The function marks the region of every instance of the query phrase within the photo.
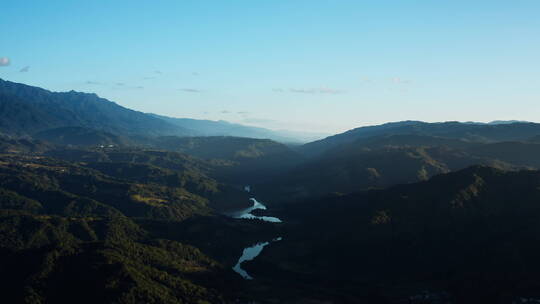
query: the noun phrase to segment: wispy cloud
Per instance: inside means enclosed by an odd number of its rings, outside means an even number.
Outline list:
[[[119,83],[114,84],[117,86],[125,86],[125,83],[123,83],[119,82]]]
[[[318,89],[319,93],[324,94],[340,94],[344,92],[342,90],[334,89],[326,87],[322,87]]]
[[[364,77],[360,79],[361,83],[371,83],[374,81],[370,78],[368,77]]]
[[[227,110],[223,110],[219,113],[224,114],[230,114],[231,112]]]
[[[339,94],[344,93],[344,91],[327,87],[323,86],[324,87],[312,88],[290,88],[287,90],[280,88],[275,88],[271,90],[278,93],[290,92],[292,93],[311,94]]]
[[[137,89],[144,89],[144,87],[142,86],[137,86],[133,88]]]
[[[0,66],[9,66],[10,64],[10,59],[7,57],[0,57]]]
[[[102,85],[102,83],[95,81],[86,81],[85,84],[90,85]]]
[[[178,89],[181,91],[191,93],[201,93],[202,91],[197,89],[189,88],[181,88],[183,89]]]
[[[201,75],[197,72],[192,72],[192,76],[198,76]]]
[[[412,82],[409,80],[398,77],[393,77],[392,79],[391,77],[391,82],[395,84],[409,84]]]
[[[161,72],[163,71],[158,70],[155,70],[154,73],[160,75],[164,74]]]
[[[30,66],[27,66],[23,67],[23,68],[18,71],[24,73],[26,72],[29,72],[30,68]]]

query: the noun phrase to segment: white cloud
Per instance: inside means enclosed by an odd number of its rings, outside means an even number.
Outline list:
[[[399,77],[393,77],[392,79],[391,77],[391,82],[395,84],[408,84],[412,82],[409,80],[403,79]]]
[[[10,64],[10,59],[7,57],[0,57],[0,66],[9,66]]]

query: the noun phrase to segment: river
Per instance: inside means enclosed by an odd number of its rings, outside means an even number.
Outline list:
[[[267,209],[265,205],[258,201],[254,198],[250,198],[250,200],[254,203],[251,207],[237,211],[227,214],[231,217],[239,219],[257,219],[269,222],[281,222],[280,218],[275,217],[263,216],[256,216],[250,213],[253,211],[258,209],[262,210],[266,210]]]
[[[241,275],[244,279],[248,280],[252,280],[254,278],[250,275],[241,267],[243,262],[253,260],[261,253],[265,246],[267,246],[273,242],[279,241],[283,238],[279,237],[270,241],[260,242],[244,249],[242,254],[237,263],[233,268],[234,271]],[[227,214],[231,217],[239,219],[257,219],[269,222],[277,223],[282,222],[279,218],[266,216],[256,216],[250,213],[256,209],[266,210],[266,206],[254,198],[249,199],[254,203],[251,207]]]

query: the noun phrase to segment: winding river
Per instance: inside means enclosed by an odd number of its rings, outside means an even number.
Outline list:
[[[265,210],[267,209],[266,206],[261,203],[254,198],[250,198],[250,201],[252,201],[254,205],[248,208],[233,212],[230,213],[229,216],[239,219],[257,219],[269,222],[281,222],[280,218],[265,216],[256,216],[250,213],[253,211],[258,209]]]
[[[237,263],[233,268],[234,271],[241,275],[244,279],[249,280],[254,279],[241,267],[243,262],[253,260],[261,253],[265,246],[267,246],[273,242],[279,241],[283,238],[279,237],[270,241],[264,242],[260,242],[252,246],[248,247],[244,249],[242,254]],[[253,206],[228,214],[231,217],[239,219],[257,219],[265,221],[274,223],[281,222],[280,218],[265,216],[256,216],[250,213],[256,209],[266,210],[266,206],[261,203],[254,198],[249,198],[253,202]],[[247,187],[246,185],[246,191],[250,192]]]

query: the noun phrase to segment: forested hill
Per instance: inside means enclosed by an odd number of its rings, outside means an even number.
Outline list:
[[[138,135],[190,135],[191,131],[187,130],[146,114],[125,108],[113,102],[99,97],[95,94],[77,92],[73,91],[67,92],[53,92],[43,89],[0,79],[0,128],[4,134],[29,135],[49,129],[63,127],[84,127],[119,134]]]
[[[231,270],[243,248],[265,233],[274,235],[273,228],[248,222],[242,223],[219,215],[219,209],[248,207],[248,194],[241,189],[220,183],[209,176],[212,164],[174,152],[127,150],[94,151],[74,150],[48,150],[48,156],[24,153],[0,154],[0,279],[3,300],[12,303],[233,303],[247,294],[241,278]],[[18,142],[11,142],[16,149]]]
[[[456,172],[435,176],[429,181],[343,195],[328,196],[319,200],[311,200],[282,207],[280,217],[291,223],[282,241],[266,249],[247,269],[258,274],[269,282],[280,281],[280,286],[287,286],[289,292],[311,294],[331,290],[335,301],[343,303],[416,303],[515,303],[520,298],[538,299],[540,282],[536,274],[540,271],[538,237],[540,229],[540,171],[507,172],[485,166],[475,166]],[[410,301],[415,297],[426,301]],[[317,286],[310,290],[304,286]]]
[[[372,126],[362,127],[354,129],[316,141],[303,145],[299,150],[307,155],[316,156],[340,145],[368,139],[372,137],[398,135],[413,135],[434,136],[468,141],[473,142],[481,142],[485,143],[503,141],[526,141],[536,136],[540,135],[540,124],[527,122],[495,123],[488,124],[453,122],[429,123],[418,121],[404,121]]]
[[[44,131],[49,136],[53,134],[54,138],[68,144],[76,144],[78,140],[72,141],[65,141],[74,135],[73,128],[88,129],[88,132],[103,132],[125,137],[134,136],[164,136],[168,135],[181,136],[229,136],[270,139],[288,143],[304,143],[314,138],[321,138],[321,134],[304,133],[284,131],[275,131],[263,128],[230,123],[229,122],[181,118],[175,118],[140,112],[126,108],[106,99],[98,97],[96,94],[71,91],[67,92],[53,92],[40,88],[0,79],[0,132],[6,135],[13,135],[17,136],[28,135],[32,136],[38,133],[42,136]]]
[[[241,137],[263,139],[269,139],[284,143],[296,143],[294,144],[304,143],[325,137],[325,134],[309,132],[297,132],[284,130],[280,131],[271,130],[264,128],[244,125],[220,120],[219,121],[185,118],[176,118],[153,114],[150,115],[160,118],[172,124],[188,129],[196,131],[196,136],[222,136]]]
[[[487,165],[504,170],[533,169],[540,169],[540,144],[528,141],[520,142],[503,142],[485,143],[449,138],[419,135],[394,135],[373,137],[337,146],[316,157],[312,157],[301,163],[261,186],[270,201],[275,202],[300,200],[309,197],[319,197],[333,192],[345,194],[372,188],[383,188],[398,184],[411,183],[426,180],[435,175],[460,170],[473,165]]]

